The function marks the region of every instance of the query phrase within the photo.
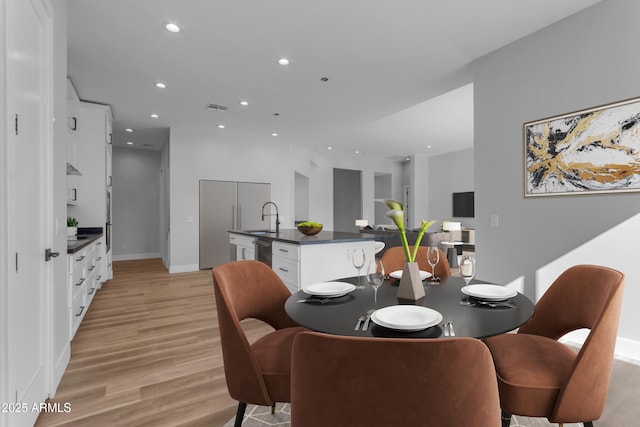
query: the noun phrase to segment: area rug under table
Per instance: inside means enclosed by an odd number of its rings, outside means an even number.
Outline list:
[[[244,427],[262,427],[273,426],[290,427],[290,404],[286,403],[277,403],[275,414],[271,414],[271,408],[263,406],[247,405],[247,407],[242,425]],[[521,416],[513,416],[511,422],[511,427],[547,427],[552,426],[557,427],[557,424],[552,424],[543,418],[529,418]],[[235,418],[233,418],[222,427],[234,427]],[[583,427],[582,424],[564,424],[565,427]],[[338,421],[335,426],[339,426]]]
[[[276,410],[274,414],[271,413],[271,407],[251,405],[247,405],[243,422],[241,427],[256,427],[277,426],[288,427],[291,425],[290,420],[290,403],[276,403]],[[234,427],[235,417],[234,417],[222,427]]]

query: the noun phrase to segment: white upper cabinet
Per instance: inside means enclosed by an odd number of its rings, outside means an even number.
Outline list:
[[[80,100],[70,79],[68,77],[66,86],[67,92],[67,114],[66,121],[69,134],[67,141],[67,205],[75,205],[78,200],[78,176],[82,168],[80,164],[80,160],[78,154],[78,131],[80,118],[79,117],[79,108]]]
[[[105,142],[110,145],[112,144],[112,137],[113,131],[112,127],[113,119],[111,110],[110,108],[106,111],[105,116]]]
[[[69,132],[73,133],[77,132],[78,126],[79,116],[78,118],[79,109],[78,109],[80,100],[78,95],[70,79],[67,77],[67,127]]]

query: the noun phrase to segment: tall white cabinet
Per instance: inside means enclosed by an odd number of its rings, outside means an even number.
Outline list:
[[[75,148],[78,168],[83,175],[77,177],[76,183],[77,191],[77,200],[76,204],[68,206],[68,214],[77,218],[79,227],[102,227],[105,235],[105,271],[101,272],[101,276],[106,280],[112,278],[112,253],[110,245],[111,233],[111,168],[112,114],[110,106],[97,103],[79,102],[77,108],[76,137],[77,143]]]

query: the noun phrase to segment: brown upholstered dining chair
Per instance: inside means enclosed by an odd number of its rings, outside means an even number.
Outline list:
[[[406,261],[403,249],[401,246],[396,246],[387,249],[382,256],[382,261],[387,274],[397,270],[403,270],[405,261]],[[451,270],[445,253],[439,248],[439,260],[435,267],[434,271],[436,277],[446,277],[451,276]],[[427,260],[427,246],[419,246],[416,258],[419,269],[431,273],[432,269]]]
[[[291,427],[362,426],[370,427],[409,426],[444,427],[458,426],[495,427],[500,423],[499,400],[494,368],[489,351],[481,341],[471,338],[418,339],[396,338],[371,338],[338,336],[312,332],[304,332],[296,336],[293,346],[291,388]]]
[[[610,378],[623,292],[624,276],[621,272],[605,267],[590,265],[578,265],[568,269],[559,276],[536,304],[534,316],[514,334],[505,334],[485,339],[494,360],[497,374],[504,427],[510,425],[511,414],[533,417],[546,417],[551,423],[584,423],[585,427],[593,425],[592,421],[601,417],[606,399]],[[587,339],[577,352],[557,340],[568,332],[583,328],[590,329]]]
[[[217,266],[212,270],[226,382],[229,393],[232,398],[239,401],[235,422],[235,426],[239,427],[242,423],[247,403],[265,406],[274,406],[276,402],[290,402],[290,385],[291,351],[293,340],[296,334],[307,329],[298,326],[289,318],[284,309],[285,300],[291,295],[289,291],[274,271],[262,262],[246,260],[227,263]],[[239,321],[248,318],[254,318],[266,322],[275,329],[250,345]]]

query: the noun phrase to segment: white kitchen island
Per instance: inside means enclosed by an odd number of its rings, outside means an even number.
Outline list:
[[[271,243],[271,267],[278,275],[292,292],[296,291],[309,284],[356,276],[357,271],[352,262],[353,250],[364,249],[366,261],[374,259],[374,242],[380,238],[372,234],[323,231],[314,236],[305,236],[296,229],[284,229],[278,233],[261,231],[244,231],[234,230],[230,231],[230,242],[233,243],[248,238]],[[363,277],[366,273],[366,265],[361,271]],[[367,282],[364,276],[363,284]]]

